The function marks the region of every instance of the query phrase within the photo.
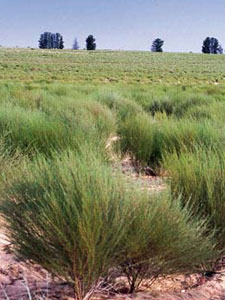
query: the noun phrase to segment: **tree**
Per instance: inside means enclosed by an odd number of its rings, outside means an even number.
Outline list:
[[[223,52],[221,45],[219,43],[218,39],[217,39],[213,37],[208,37],[203,41],[202,52],[202,53],[211,54],[221,54],[221,50]]]
[[[210,52],[210,43],[211,39],[212,38],[208,37],[203,41],[202,52],[202,53],[209,54]]]
[[[223,49],[221,45],[219,45],[218,50],[218,54],[223,54]]]
[[[87,39],[86,40],[86,49],[89,50],[96,50],[96,46],[95,39],[93,36],[94,35],[89,35]]]
[[[154,40],[152,44],[151,51],[154,52],[163,52],[162,45],[163,47],[164,41],[159,38],[158,38]]]
[[[61,35],[59,38],[59,49],[63,49],[64,47],[64,43],[63,38]]]
[[[41,34],[39,41],[39,48],[44,49],[62,49],[64,48],[64,44],[62,35],[58,33],[44,32],[45,33]]]
[[[49,32],[43,32],[45,33],[41,34],[39,42],[39,48],[44,49],[48,49],[52,48],[52,34]]]
[[[41,35],[39,41],[39,48],[41,49],[45,49],[45,44],[43,39],[43,35]]]
[[[79,50],[80,47],[78,42],[77,39],[78,38],[75,38],[72,48],[74,50]]]
[[[218,54],[219,47],[219,43],[218,39],[217,39],[213,37],[211,39],[211,46],[210,44],[211,48],[210,50],[212,51],[210,53],[214,54]]]

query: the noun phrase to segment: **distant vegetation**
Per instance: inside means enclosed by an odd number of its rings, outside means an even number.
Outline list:
[[[75,50],[79,50],[80,48],[77,38],[75,38],[72,49]]]
[[[42,34],[41,34],[39,42],[39,48],[44,49],[63,49],[64,47],[64,43],[62,35],[58,34],[60,33],[54,33],[46,32]]]
[[[164,41],[159,38],[158,37],[155,41],[154,39],[151,49],[152,52],[163,52],[162,46],[163,48]]]
[[[94,35],[89,35],[86,40],[86,49],[89,50],[96,50],[96,46],[95,39],[93,36]]]
[[[54,34],[53,34],[49,32],[45,32],[45,33],[41,35],[41,37],[39,41],[39,48],[46,49],[63,49],[64,47],[63,37],[59,34],[58,33]],[[202,52],[202,53],[207,54],[223,54],[223,49],[221,45],[219,43],[218,39],[217,39],[213,37],[208,37],[203,41]],[[162,39],[158,38],[153,41],[151,48],[151,52],[163,52],[163,48],[164,42]],[[96,50],[96,41],[93,35],[89,35],[86,40],[86,49],[89,50]],[[73,50],[77,50],[80,48],[76,37],[72,48]]]
[[[203,43],[202,52],[206,54],[222,54],[223,52],[222,46],[220,45],[218,40],[216,38],[210,37],[212,38],[208,37],[203,41]]]

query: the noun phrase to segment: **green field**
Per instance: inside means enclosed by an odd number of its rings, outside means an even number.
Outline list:
[[[225,97],[225,72],[224,55],[213,55],[108,51],[64,51],[0,48],[0,55],[0,176],[1,214],[8,224],[10,240],[18,257],[30,259],[74,285],[76,299],[80,300],[89,295],[101,284],[112,286],[117,277],[126,276],[130,293],[136,290],[143,279],[151,280],[161,275],[182,273],[189,274],[214,270],[215,264],[225,251]],[[129,180],[116,167],[127,154],[140,169],[149,167],[165,181],[166,189],[158,193],[151,193],[136,183]]]
[[[49,83],[53,81],[61,82],[82,83],[124,83],[133,84],[137,83],[148,84],[152,83],[163,84],[202,84],[225,83],[225,72],[224,55],[219,55],[213,56],[201,54],[162,53],[115,51],[93,51],[95,52],[64,50],[65,51],[51,50],[11,49],[0,48],[0,79],[20,82],[24,82]]]

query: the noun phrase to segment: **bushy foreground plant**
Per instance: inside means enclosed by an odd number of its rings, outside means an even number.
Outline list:
[[[167,194],[163,194],[157,197],[128,184],[120,175],[116,176],[100,157],[82,148],[80,152],[75,153],[65,153],[61,156],[55,155],[54,161],[41,157],[31,164],[25,161],[20,169],[15,172],[15,177],[7,185],[1,207],[1,212],[8,224],[9,234],[12,241],[17,255],[23,258],[35,261],[51,272],[68,280],[74,285],[75,294],[77,299],[88,299],[113,268],[119,269],[128,276],[131,292],[138,286],[138,282],[144,278],[148,279],[159,275],[181,271],[191,272],[201,265],[210,262],[217,254],[214,245],[212,235],[206,235],[204,222],[199,222],[189,214],[186,208],[181,209],[178,201],[171,201]]]
[[[164,167],[168,170],[170,181],[171,189],[174,196],[182,194],[182,200],[184,204],[188,202],[194,214],[210,218],[211,228],[217,228],[217,237],[220,243],[221,247],[225,247],[225,165],[225,152],[221,148],[216,149],[212,148],[210,149],[198,147],[191,153],[187,151],[181,153],[179,156],[175,153],[164,158]]]
[[[100,277],[106,275],[108,270],[114,263],[122,248],[132,212],[129,197],[123,198],[124,193],[120,183],[112,178],[106,167],[102,166],[96,157],[87,152],[83,155],[69,153],[52,161],[41,158],[31,165],[24,164],[23,178],[16,180],[8,191],[2,206],[2,211],[5,215],[10,225],[11,238],[19,255],[37,262],[53,273],[62,276],[74,284],[75,291],[77,299],[81,299],[99,284]]]
[[[129,229],[129,233],[126,240],[126,248],[124,258],[120,263],[120,267],[122,271],[127,277],[131,293],[138,288],[144,279],[148,279],[149,284],[160,275],[165,275],[177,273],[184,273],[189,274],[196,271],[201,272],[209,267],[211,262],[217,259],[219,254],[214,247],[212,243],[213,239],[213,233],[206,235],[207,229],[206,222],[200,221],[185,207],[181,208],[180,198],[174,199],[166,192],[157,196],[147,197],[142,197],[140,203],[135,210],[135,217]]]
[[[4,190],[6,182],[11,180],[11,178],[13,178],[15,174],[14,173],[15,168],[16,168],[23,162],[25,158],[24,155],[23,156],[19,150],[15,151],[14,155],[11,155],[11,151],[6,151],[5,148],[5,141],[4,139],[0,139],[0,194],[2,194]]]

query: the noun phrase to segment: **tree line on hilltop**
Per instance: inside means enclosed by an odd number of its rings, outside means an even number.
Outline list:
[[[63,37],[62,35],[58,33],[45,32],[40,36],[39,43],[39,48],[42,49],[63,49],[64,47],[64,42]],[[202,49],[202,53],[209,54],[223,54],[223,49],[217,38],[213,37],[207,37],[203,42]],[[162,39],[158,38],[153,41],[151,48],[151,52],[163,52],[163,48],[164,42]],[[96,50],[96,41],[93,35],[89,35],[86,40],[86,50]],[[79,50],[80,48],[77,38],[75,38],[72,48],[74,50]]]
[[[207,37],[203,42],[202,49],[202,53],[209,54],[223,54],[223,49],[219,42],[217,38],[211,37]],[[153,43],[151,49],[152,52],[163,52],[163,49],[164,41],[159,38],[158,38],[153,41]]]
[[[45,33],[41,34],[39,41],[39,48],[42,49],[63,49],[64,47],[64,42],[63,37],[62,35],[58,33],[44,32]],[[93,36],[94,35],[89,35],[86,40],[86,49],[89,50],[96,50],[96,46],[95,39]],[[72,49],[75,50],[79,50],[80,48],[77,38],[75,38],[74,43]]]

